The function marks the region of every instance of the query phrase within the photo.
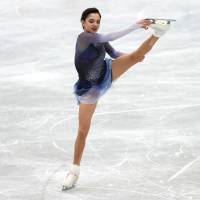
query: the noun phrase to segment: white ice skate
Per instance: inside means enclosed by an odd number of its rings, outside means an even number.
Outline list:
[[[64,180],[62,190],[63,191],[71,189],[74,187],[75,187],[75,185],[79,177],[80,171],[80,167],[77,165],[72,165],[67,175]]]
[[[169,30],[171,22],[175,21],[177,20],[171,19],[159,19],[151,18],[147,18],[147,19],[152,21],[152,23],[149,27],[153,29],[153,35],[157,37],[161,37],[163,35]]]

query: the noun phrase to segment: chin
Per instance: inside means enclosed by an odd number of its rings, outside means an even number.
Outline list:
[[[91,33],[95,33],[99,30],[94,30],[90,29],[92,30],[86,30],[87,32]]]

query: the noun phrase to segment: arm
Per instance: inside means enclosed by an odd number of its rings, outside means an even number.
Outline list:
[[[136,23],[122,30],[106,34],[93,33],[83,32],[80,36],[83,42],[88,44],[91,43],[103,43],[115,40],[126,35],[132,31],[140,28],[140,26]]]
[[[115,40],[126,35],[132,31],[141,28],[145,28],[146,30],[148,26],[152,23],[151,20],[147,20],[143,19],[138,21],[132,25],[122,30],[106,34],[102,34],[94,33],[83,32],[80,36],[82,40],[85,44],[98,43],[103,43]]]
[[[125,55],[125,53],[120,52],[116,50],[107,42],[105,44],[105,48],[106,52],[111,56],[109,57],[116,58],[120,56]]]

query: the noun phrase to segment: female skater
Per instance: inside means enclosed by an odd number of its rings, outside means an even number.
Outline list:
[[[81,22],[84,31],[78,35],[76,46],[75,61],[76,70],[77,70],[79,78],[74,87],[74,91],[79,107],[79,123],[77,136],[74,148],[74,159],[70,169],[64,181],[62,190],[66,190],[71,188],[74,186],[78,179],[80,171],[80,163],[85,145],[91,122],[91,120],[99,99],[110,87],[113,81],[114,81],[128,70],[130,67],[143,60],[146,53],[149,52],[160,36],[164,34],[169,28],[169,24],[165,25],[158,25],[154,24],[149,20],[140,20],[125,29],[107,34],[101,34],[97,33],[100,26],[101,15],[98,9],[94,8],[89,8],[82,12]],[[124,36],[134,30],[141,28],[147,29],[149,27],[153,28],[153,34],[146,40],[134,51],[128,54],[125,54],[115,50],[108,41],[112,41]],[[114,60],[105,58],[105,53],[108,53]]]

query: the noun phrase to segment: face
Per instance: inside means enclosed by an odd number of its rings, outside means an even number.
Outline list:
[[[91,13],[91,15],[90,13],[86,19],[81,21],[82,23],[82,25],[84,29],[84,31],[88,32],[93,33],[97,32],[100,26],[100,19],[101,21],[99,14],[97,13]]]

